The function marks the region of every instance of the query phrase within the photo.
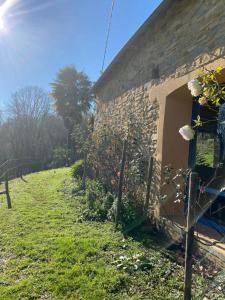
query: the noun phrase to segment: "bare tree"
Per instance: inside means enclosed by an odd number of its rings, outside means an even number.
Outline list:
[[[14,118],[28,118],[34,120],[39,120],[49,113],[50,109],[50,100],[46,93],[40,88],[38,87],[32,86],[28,86],[30,87],[26,87],[19,90],[13,94],[7,108],[8,108],[9,115]]]
[[[0,160],[7,158],[16,158],[20,159],[29,158],[39,161],[40,169],[48,166],[51,161],[53,155],[54,149],[65,144],[66,144],[66,131],[62,119],[51,111],[49,96],[41,89],[37,87],[26,87],[13,94],[7,106],[8,119],[0,126]]]

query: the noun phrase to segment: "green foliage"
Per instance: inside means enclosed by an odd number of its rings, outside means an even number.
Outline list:
[[[110,222],[98,223],[85,221],[81,223],[75,221],[85,200],[81,197],[72,197],[71,193],[63,194],[61,191],[70,173],[69,167],[32,174],[25,177],[27,184],[20,180],[13,180],[10,184],[11,197],[14,204],[13,210],[9,211],[6,206],[4,196],[0,196],[1,203],[0,218],[1,257],[0,272],[0,300],[35,299],[58,300],[62,299],[111,300],[151,299],[160,300],[182,299],[183,291],[183,267],[170,258],[169,252],[160,248],[158,236],[150,235],[125,238],[122,233],[114,230],[114,226]],[[218,286],[223,286],[224,278],[217,276],[215,280],[204,278],[194,272],[193,285],[193,299],[224,299],[223,291],[218,290]],[[122,256],[126,256],[135,262],[134,255],[144,253],[144,257],[152,265],[148,268],[135,271],[135,263],[131,273],[116,266],[120,263],[115,263]]]
[[[223,67],[219,67],[215,70],[205,70],[199,71],[199,79],[203,87],[203,91],[202,96],[209,100],[213,106],[220,106],[222,98],[224,101],[225,97],[225,87],[220,85],[218,81],[218,75],[220,75]]]
[[[90,150],[89,160],[92,165],[95,172],[95,176],[106,186],[108,190],[115,192],[117,191],[123,144],[124,136],[127,136],[127,142],[126,159],[124,173],[124,192],[132,194],[132,197],[144,200],[143,199],[143,189],[144,191],[149,155],[149,141],[144,132],[139,120],[135,120],[135,116],[130,116],[130,120],[128,125],[127,132],[122,132],[118,129],[116,130],[108,125],[106,125],[99,130],[93,133],[91,151]]]
[[[82,119],[82,114],[87,113],[90,108],[92,99],[91,89],[92,85],[88,77],[85,73],[77,71],[74,66],[69,66],[60,70],[55,81],[51,85],[52,89],[51,94],[54,100],[54,105],[55,109],[58,113],[64,120],[66,126],[70,131],[72,128],[74,123],[80,123]]]
[[[93,131],[94,121],[94,117],[92,114],[88,114],[90,115],[83,117],[83,121],[78,124],[76,124],[73,126],[73,130],[71,136],[71,137],[74,143],[75,150],[78,157],[82,155],[83,158],[84,156],[84,154],[88,154],[91,146],[91,135]]]
[[[197,151],[196,160],[196,165],[201,165],[211,167],[213,166],[213,159],[211,154],[209,150],[208,153],[203,153],[199,151],[198,153]]]
[[[77,160],[71,167],[71,173],[72,177],[77,178],[82,178],[84,170],[84,160]]]
[[[118,183],[120,175],[121,161],[124,140],[126,140],[126,157],[124,166],[123,187],[123,192],[125,195],[129,195],[129,202],[126,198],[124,201],[122,226],[125,228],[128,226],[136,226],[137,222],[140,222],[140,210],[138,206],[143,207],[145,196],[146,186],[147,170],[150,152],[151,139],[151,135],[146,134],[146,127],[148,124],[141,122],[137,115],[130,110],[128,118],[124,128],[114,128],[110,127],[110,124],[104,124],[103,126],[93,133],[89,161],[93,168],[95,177],[110,191],[115,194],[118,192]],[[108,212],[108,216],[111,220],[115,220],[116,202]],[[143,105],[143,111],[147,111],[147,106]],[[140,204],[136,205],[138,201]]]
[[[115,201],[115,197],[110,192],[106,192],[102,184],[98,181],[87,179],[86,184],[85,190],[82,183],[82,179],[76,178],[76,180],[72,179],[65,184],[65,188],[63,190],[64,193],[74,196],[83,196],[83,200],[82,203],[84,204],[82,207],[81,213],[79,217],[79,221],[87,220],[92,221],[105,221],[108,217],[108,212]]]
[[[131,230],[137,226],[143,223],[143,216],[142,209],[137,200],[134,199],[131,195],[127,194],[126,196],[125,194],[122,200],[122,209],[121,220],[124,230]]]
[[[102,184],[98,181],[92,180],[88,180],[86,184],[86,209],[83,210],[80,219],[85,220],[105,221],[107,219],[108,213],[115,199],[113,195],[109,192],[106,192]]]
[[[110,128],[106,126],[100,130],[94,132],[92,136],[92,140],[90,152],[89,157],[89,161],[94,171],[95,178],[96,178],[106,186],[108,190],[115,192],[117,187],[118,174],[119,170],[122,150],[122,141],[121,136]]]
[[[142,208],[141,204],[130,195],[126,193],[123,197],[122,201],[121,214],[121,223],[122,229],[125,233],[127,230],[127,232],[131,231],[143,223],[144,220]],[[116,197],[108,212],[108,218],[113,221],[115,220],[117,204],[117,200]]]
[[[88,77],[85,73],[77,71],[74,66],[69,66],[60,70],[55,81],[51,85],[52,90],[50,94],[52,96],[54,103],[54,107],[56,111],[62,118],[67,129],[67,145],[71,152],[71,160],[74,161],[81,157],[75,153],[79,150],[81,153],[83,149],[79,147],[75,138],[74,137],[74,127],[78,126],[82,127],[85,122],[85,119],[90,110],[92,106],[93,101],[92,88],[92,84]],[[82,154],[82,159],[84,156]]]
[[[60,146],[53,150],[53,156],[52,160],[51,167],[55,167],[56,168],[66,166],[68,162],[69,158],[68,151],[69,150],[64,147]]]
[[[196,120],[193,120],[195,124],[195,127],[198,127],[203,125],[203,122],[201,120],[200,115],[198,115]]]
[[[196,164],[198,165],[202,165],[210,167],[213,167],[214,165],[214,153],[215,151],[214,146],[215,148],[214,143],[215,143],[214,136],[209,134],[198,134],[196,150]]]
[[[115,219],[117,203],[117,199],[113,193],[106,191],[106,190],[102,183],[96,180],[92,180],[88,179],[86,183],[85,196],[86,204],[80,216],[80,221],[85,220],[100,221],[104,221],[108,219],[114,221]],[[141,204],[130,195],[125,193],[122,200],[121,215],[121,226],[124,231],[129,231],[135,228],[143,223],[143,215],[142,208]],[[79,188],[81,190],[83,189],[81,183],[76,186],[76,195],[80,194]]]
[[[153,265],[149,259],[148,259],[144,253],[140,254],[135,254],[131,256],[124,255],[119,257],[114,263],[118,269],[121,269],[127,272],[132,273],[135,271],[145,271],[150,269],[154,266]]]
[[[103,208],[105,211],[109,211],[109,210],[112,206],[115,200],[115,196],[111,193],[110,192],[106,193],[106,194],[103,199]]]

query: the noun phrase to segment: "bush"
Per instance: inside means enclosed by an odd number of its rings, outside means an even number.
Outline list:
[[[83,177],[84,167],[84,160],[77,160],[71,167],[71,173],[72,177],[77,178],[81,178]]]
[[[108,213],[108,212],[113,204],[115,199],[113,195],[105,190],[104,186],[98,181],[92,180],[87,180],[86,187],[86,209],[82,211],[81,219],[88,220],[100,221],[104,221],[107,219]]]
[[[117,203],[117,199],[115,195],[109,192],[105,189],[103,184],[96,180],[92,180],[88,179],[86,183],[85,196],[85,207],[82,212],[80,216],[80,220],[100,221],[104,221],[108,219],[115,222],[115,218]],[[136,201],[131,195],[125,194],[122,199],[121,214],[121,221],[120,223],[123,230],[128,232],[134,229],[143,223],[144,219],[141,204]],[[80,185],[78,185],[78,189],[81,189]],[[78,190],[76,188],[76,194],[78,194]]]
[[[86,198],[85,196],[86,207],[83,211],[80,219],[86,220],[99,221],[104,221],[108,219],[115,222],[115,216],[117,204],[117,198],[111,193],[106,191],[103,185],[99,181],[93,180],[87,180],[86,189]],[[137,203],[131,195],[125,194],[122,199],[121,214],[121,226],[124,231],[130,231],[134,229],[143,223],[144,219],[141,205]]]
[[[52,161],[50,165],[50,167],[52,167],[56,168],[66,166],[68,162],[69,158],[69,154],[67,149],[61,146],[59,146],[53,150],[53,154]]]
[[[143,216],[141,207],[140,207],[135,199],[130,196],[130,198],[128,195],[124,195],[122,202],[121,220],[123,228],[127,230],[131,230],[132,228],[136,228],[139,224],[143,222]]]
[[[122,200],[121,211],[121,224],[123,231],[130,231],[134,229],[143,223],[144,219],[141,206],[137,202],[136,200],[129,195],[124,195]],[[115,199],[108,212],[108,218],[113,221],[115,221],[116,210],[117,204],[117,199]]]

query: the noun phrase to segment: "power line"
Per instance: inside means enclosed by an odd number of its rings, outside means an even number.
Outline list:
[[[106,55],[108,47],[109,38],[111,27],[113,13],[115,2],[115,0],[112,0],[111,10],[110,13],[108,27],[106,39],[104,52],[102,65],[101,72],[102,73],[104,69]]]

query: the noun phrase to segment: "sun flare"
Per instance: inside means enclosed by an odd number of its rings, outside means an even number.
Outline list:
[[[18,2],[20,1],[18,0],[5,0],[1,6],[0,7],[0,31],[3,32],[7,31],[7,28],[5,22],[5,17],[11,8]]]
[[[0,19],[0,30],[1,32],[6,31],[6,28],[4,20],[1,16]]]

